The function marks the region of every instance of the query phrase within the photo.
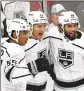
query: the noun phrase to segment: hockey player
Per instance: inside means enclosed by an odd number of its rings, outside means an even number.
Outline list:
[[[26,90],[27,88],[27,91],[31,91],[29,90],[36,91],[53,91],[53,81],[49,74],[48,73],[48,72],[46,71],[50,69],[49,64],[47,58],[48,53],[47,48],[43,41],[43,37],[45,30],[46,32],[46,27],[48,22],[46,17],[44,13],[40,11],[31,11],[29,14],[28,20],[31,26],[32,34],[31,32],[31,37],[27,44],[24,47],[26,54],[27,60],[27,64],[30,71],[32,75],[32,77],[29,81],[28,79]],[[29,47],[28,45],[29,43]]]
[[[55,33],[55,32],[49,32],[49,43],[51,58],[54,63],[54,70],[56,77],[54,80],[55,81],[55,85],[54,87],[56,91],[84,91],[84,33],[77,30],[78,28],[79,20],[76,14],[72,11],[68,11],[66,12],[62,12],[60,16],[59,17],[59,24],[60,22],[59,29],[64,33],[60,34],[59,32]],[[53,28],[52,28],[52,31],[55,29]]]
[[[4,42],[2,43],[1,48],[1,91],[25,91],[25,84],[23,83],[26,83],[22,80],[21,82],[14,84],[12,82],[12,78],[11,78],[16,67],[17,67],[21,64],[20,63],[24,61],[25,63],[25,53],[22,47],[21,46],[25,45],[26,41],[27,43],[28,38],[28,34],[30,30],[30,28],[29,24],[25,21],[21,19],[13,19],[7,27],[7,31],[9,35],[9,39],[8,39]]]
[[[59,4],[56,4],[52,6],[51,11],[51,17],[50,15],[51,22],[48,28],[48,31],[51,31],[49,30],[53,31],[51,30],[53,27],[57,27],[59,22],[58,21],[59,16],[61,13],[62,12],[66,11],[66,10],[63,5]]]

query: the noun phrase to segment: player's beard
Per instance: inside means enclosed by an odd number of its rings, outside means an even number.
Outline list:
[[[66,31],[64,33],[66,37],[70,40],[74,40],[76,37],[76,32],[75,30],[73,35],[72,36],[69,32],[68,34]]]

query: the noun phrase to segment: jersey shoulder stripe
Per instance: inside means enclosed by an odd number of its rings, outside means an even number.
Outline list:
[[[61,38],[56,37],[52,36],[47,36],[49,37],[45,37],[43,40],[50,38],[59,39],[57,40],[62,40],[63,42],[63,39]]]
[[[76,44],[72,43],[73,45],[80,48],[84,50],[84,48]]]
[[[61,40],[63,41],[63,39],[58,37],[50,36],[48,37],[56,39]]]
[[[24,51],[27,51],[31,49],[36,45],[39,43],[35,43],[34,45]]]
[[[20,62],[23,61],[25,59],[25,55],[19,62],[18,64],[22,63]]]

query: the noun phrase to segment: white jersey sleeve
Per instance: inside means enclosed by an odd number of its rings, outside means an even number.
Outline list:
[[[9,43],[5,42],[5,43],[1,45],[1,53],[2,67],[4,64],[4,69],[7,73],[9,71],[8,70],[12,68],[13,67],[18,66],[20,63],[25,57],[25,53],[22,47],[17,44],[11,43]],[[7,71],[6,71],[6,70],[7,70]]]
[[[20,63],[20,62],[24,57],[25,56],[24,52],[21,48],[21,47],[16,44],[14,44],[10,43],[10,44],[5,43],[3,44],[2,44],[1,48],[3,56],[2,54],[1,58],[4,60],[5,59],[5,55],[8,54],[8,58],[5,60],[10,62],[8,63],[12,66],[13,66]],[[22,53],[22,54],[21,55],[21,53]]]
[[[50,53],[51,45],[53,44],[50,43],[51,39],[56,37],[56,35],[59,39],[61,34],[59,31],[57,26],[53,26],[48,32],[47,31],[44,37],[44,40],[43,40],[46,46],[47,46],[48,54],[48,59],[50,64],[53,64],[52,58],[53,60],[53,58]]]
[[[1,64],[2,62],[1,67],[1,85],[2,91],[15,91],[19,90],[17,91],[21,91],[22,90],[18,88],[20,87],[13,85],[15,84],[12,84],[11,78],[14,71],[15,67],[19,66],[20,62],[24,59],[25,55],[25,53],[22,47],[17,44],[12,43],[4,42],[5,43],[1,45]],[[17,89],[17,90],[13,90],[16,89]]]

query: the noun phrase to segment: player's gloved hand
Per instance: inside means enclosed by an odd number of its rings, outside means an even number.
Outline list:
[[[49,67],[47,69],[48,74],[49,73],[53,80],[57,79],[56,78],[56,76],[54,72],[54,64],[53,64],[49,65]]]
[[[49,65],[48,60],[45,58],[38,58],[40,59],[36,59],[36,60],[29,63],[28,62],[28,67],[30,71],[33,75],[36,75],[38,72],[47,71],[47,69]]]

